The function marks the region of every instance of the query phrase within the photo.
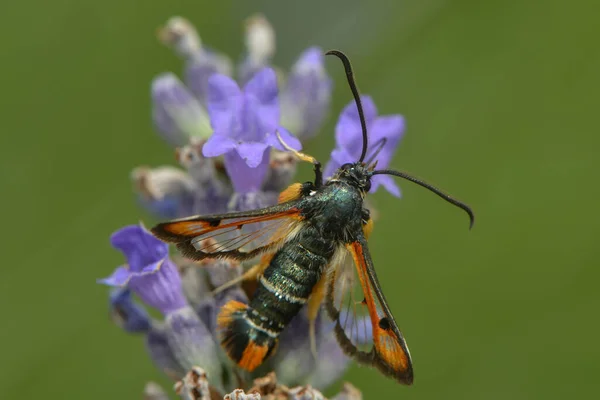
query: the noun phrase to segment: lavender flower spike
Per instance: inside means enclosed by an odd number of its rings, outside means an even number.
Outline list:
[[[369,147],[364,161],[377,161],[377,169],[384,169],[388,167],[405,130],[404,118],[400,115],[378,116],[376,106],[370,96],[361,96],[369,137]],[[338,120],[335,131],[336,137],[336,148],[332,151],[330,160],[324,169],[324,176],[329,177],[343,164],[358,161],[362,148],[362,132],[356,104],[352,100],[343,110]],[[372,188],[370,192],[374,193],[377,189],[381,185],[394,196],[400,197],[400,190],[391,176],[385,175],[377,175],[372,178]],[[371,159],[379,149],[376,159]]]
[[[279,127],[280,112],[279,110],[277,82],[274,70],[265,68],[254,76],[245,86],[242,91],[230,77],[218,74],[213,75],[209,80],[208,112],[214,132],[203,147],[203,153],[207,158],[224,155],[225,167],[234,187],[235,192],[244,194],[259,190],[267,172],[269,160],[269,147],[285,150],[276,136],[277,130],[285,142],[294,149],[301,149],[301,143],[285,129]]]
[[[126,286],[136,293],[144,303],[159,310],[164,314],[177,310],[186,306],[187,304],[181,290],[181,280],[175,264],[168,258],[168,245],[157,239],[141,225],[130,225],[119,230],[111,236],[111,244],[125,255],[128,263],[116,269],[111,276],[97,281],[110,286],[122,287]]]
[[[206,138],[211,135],[211,130],[208,117],[203,107],[186,88],[180,80],[173,73],[164,73],[153,79],[151,90],[152,104],[153,102],[152,116],[155,127],[165,141],[175,148],[186,145],[190,137]]]
[[[282,125],[302,139],[306,139],[315,136],[328,112],[331,100],[332,86],[332,81],[326,72],[324,65],[324,55],[322,50],[316,46],[306,50],[300,57],[293,67],[285,88],[281,93]]]

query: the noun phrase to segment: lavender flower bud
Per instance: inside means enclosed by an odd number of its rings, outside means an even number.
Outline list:
[[[125,288],[114,288],[110,294],[110,312],[111,318],[115,323],[117,325],[127,332],[132,333],[145,333],[149,331],[150,327],[150,318],[146,310],[139,304],[133,301],[130,290]]]
[[[275,52],[275,33],[273,28],[266,18],[262,14],[257,14],[248,18],[245,25],[246,30],[245,41],[247,52],[246,56],[239,68],[239,79],[242,84],[248,81],[259,71],[265,67],[268,66]]]
[[[202,365],[213,385],[221,390],[223,387],[221,379],[221,366],[219,358],[217,345],[213,339],[209,330],[202,322],[191,307],[186,307],[166,315],[165,321],[165,333],[169,344],[173,352],[175,357],[183,368],[187,370],[197,365]]]
[[[208,138],[212,132],[207,113],[198,101],[175,75],[171,73],[165,73],[160,75],[153,80],[151,92],[153,105],[152,116],[155,127],[165,141],[175,148],[185,145],[191,137]]]
[[[174,354],[167,339],[165,323],[153,321],[151,328],[147,333],[145,339],[145,343],[146,349],[151,359],[155,366],[169,377],[175,380],[180,378],[184,375],[186,370],[183,368],[175,358]]]
[[[164,44],[173,49],[180,56],[187,59],[192,57],[201,50],[201,40],[195,28],[186,18],[175,16],[169,19],[165,25],[159,29],[158,34],[159,40]]]
[[[332,87],[332,79],[327,75],[324,65],[324,55],[322,50],[316,46],[305,51],[293,67],[285,88],[281,93],[282,125],[292,132],[302,140],[310,138],[317,134],[330,107]]]
[[[167,166],[152,168],[144,166],[140,166],[132,170],[131,175],[134,191],[139,202],[143,207],[153,214],[169,219],[192,215],[195,207],[197,186],[193,179],[183,171],[173,167]]]

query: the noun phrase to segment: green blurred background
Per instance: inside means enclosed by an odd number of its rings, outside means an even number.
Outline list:
[[[381,214],[370,244],[380,278],[413,354],[416,380],[413,388],[402,387],[367,368],[352,367],[346,378],[363,390],[366,399],[379,398],[392,391],[401,399],[530,399],[589,398],[598,392],[599,265],[598,168],[598,94],[600,90],[600,4],[596,1],[477,1],[457,0],[245,2],[106,0],[2,1],[0,85],[2,221],[1,315],[0,398],[137,399],[146,381],[167,382],[148,360],[140,339],[124,334],[107,319],[106,289],[95,284],[95,279],[106,275],[123,260],[107,243],[110,232],[145,216],[133,201],[128,172],[139,164],[157,165],[174,162],[173,155],[152,130],[149,109],[149,83],[154,75],[168,69],[180,73],[183,64],[156,40],[155,29],[173,15],[184,15],[197,25],[204,42],[235,57],[243,52],[242,20],[258,10],[270,19],[278,32],[277,64],[287,68],[308,45],[344,49],[352,58],[362,92],[373,95],[382,113],[403,113],[409,128],[393,165],[434,182],[470,204],[477,213],[477,224],[469,233],[465,215],[419,187],[401,181],[404,196],[400,201],[381,191],[374,200]],[[336,114],[351,98],[338,61],[328,60],[328,69],[336,81],[333,112],[324,132],[307,149],[323,161],[329,156]],[[305,167],[300,175],[308,179],[311,168]]]

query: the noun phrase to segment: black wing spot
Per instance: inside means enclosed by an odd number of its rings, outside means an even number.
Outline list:
[[[221,221],[221,219],[209,219],[208,222],[210,227],[216,227],[220,225]]]
[[[391,328],[389,320],[387,317],[384,317],[380,319],[378,324],[381,329],[386,331],[390,329]]]

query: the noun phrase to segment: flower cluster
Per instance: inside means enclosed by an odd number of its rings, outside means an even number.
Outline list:
[[[185,62],[184,81],[171,72],[159,75],[151,84],[152,118],[158,135],[175,150],[179,166],[137,167],[130,174],[139,204],[161,220],[193,215],[248,210],[275,204],[280,191],[291,183],[296,170],[296,159],[284,149],[277,135],[291,148],[300,149],[302,143],[318,133],[329,111],[332,82],[325,69],[323,51],[315,46],[304,50],[287,75],[276,71],[271,64],[275,49],[275,31],[263,16],[254,16],[246,24],[246,54],[235,70],[228,57],[205,46],[192,24],[181,17],[172,17],[160,31],[160,40],[175,51]],[[113,319],[125,332],[142,336],[153,364],[176,382],[176,391],[181,398],[208,398],[229,393],[226,398],[251,399],[282,392],[288,398],[301,398],[310,392],[313,398],[323,398],[319,392],[338,379],[347,368],[349,361],[335,340],[332,321],[321,311],[316,323],[317,358],[310,352],[308,311],[304,308],[282,333],[277,353],[253,374],[243,374],[234,367],[218,344],[216,316],[221,306],[231,300],[247,303],[252,294],[251,285],[235,284],[217,292],[213,290],[241,276],[246,265],[224,260],[205,260],[200,265],[176,255],[170,255],[168,245],[158,240],[142,225],[130,225],[116,231],[110,240],[113,247],[123,253],[126,263],[98,282],[113,287],[110,296],[110,312]],[[376,157],[380,168],[388,165],[404,131],[402,116],[379,116],[371,97],[362,96],[371,144],[366,159]],[[325,168],[325,177],[331,176],[340,165],[358,160],[362,145],[360,121],[355,103],[351,101],[341,113],[335,129],[336,145]],[[271,385],[273,392],[260,389],[246,393],[234,388],[247,387],[250,380],[275,372],[279,383]],[[400,195],[398,187],[384,175],[373,178],[373,192],[381,185],[394,195]],[[156,384],[148,384],[146,398],[168,398]],[[336,398],[357,398],[356,390],[347,389]],[[151,318],[145,306],[158,310],[163,318]]]

